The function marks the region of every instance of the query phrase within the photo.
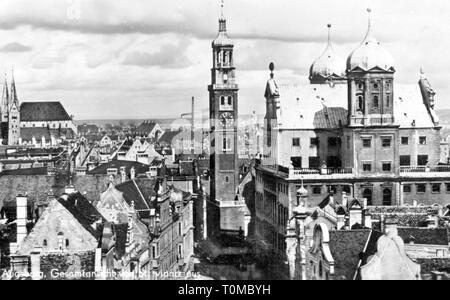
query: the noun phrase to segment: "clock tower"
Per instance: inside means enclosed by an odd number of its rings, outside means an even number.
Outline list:
[[[237,121],[238,115],[238,87],[235,78],[234,55],[233,57],[234,44],[227,34],[226,21],[222,11],[222,15],[219,20],[219,32],[217,38],[212,42],[213,62],[213,66],[211,70],[211,84],[208,88],[209,92],[210,121],[211,135],[210,167],[211,173],[210,192],[211,198],[220,209],[220,230],[227,230],[236,231],[243,228],[243,201],[239,201],[237,196],[239,181]]]

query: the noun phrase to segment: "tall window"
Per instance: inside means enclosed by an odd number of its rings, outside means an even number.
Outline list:
[[[226,151],[230,151],[231,149],[231,139],[229,138],[223,138],[222,141],[222,150]]]
[[[382,171],[385,172],[390,172],[391,170],[391,162],[383,162],[382,165]]]
[[[366,188],[365,190],[364,188],[363,194],[363,198],[366,198],[367,200],[367,205],[371,206],[372,204],[372,190],[368,188]]]
[[[363,111],[364,109],[364,103],[363,96],[361,95],[359,95],[357,99],[358,107],[357,105],[357,110]]]
[[[401,155],[400,158],[400,166],[410,166],[411,164],[411,157],[408,155]]]
[[[223,96],[220,97],[220,102],[222,106],[225,105],[225,97]]]
[[[228,96],[228,105],[231,106],[232,104],[232,97],[230,96]]]
[[[378,108],[379,106],[379,96],[375,95],[373,98],[373,106],[374,108]]]
[[[390,206],[392,203],[392,193],[391,189],[387,188],[386,187],[383,191],[383,205],[386,206]]]
[[[417,162],[418,166],[426,166],[428,162],[428,155],[418,155],[417,158]]]

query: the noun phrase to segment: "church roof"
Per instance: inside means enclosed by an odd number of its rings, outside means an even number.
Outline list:
[[[20,109],[20,114],[21,122],[51,121],[71,121],[71,118],[61,103],[57,101],[58,102],[22,102]]]
[[[147,134],[151,133],[156,125],[156,122],[152,121],[146,121],[141,124],[135,129],[134,128],[133,133],[141,134],[143,133]]]

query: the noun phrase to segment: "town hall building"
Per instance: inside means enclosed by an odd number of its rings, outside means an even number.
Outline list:
[[[450,167],[437,164],[440,160],[440,129],[439,120],[434,109],[435,93],[422,71],[417,84],[401,84],[396,82],[395,73],[398,67],[392,56],[373,35],[369,12],[369,23],[366,35],[361,44],[344,61],[335,53],[330,37],[331,24],[328,26],[329,36],[325,51],[310,67],[309,84],[287,85],[276,82],[273,63],[270,67],[271,74],[265,89],[266,106],[264,147],[259,166],[256,167],[256,233],[258,237],[268,243],[275,252],[284,255],[286,248],[286,227],[293,214],[293,208],[297,205],[299,188],[303,187],[308,195],[307,207],[317,207],[328,195],[333,194],[337,202],[342,201],[342,195],[352,198],[367,199],[367,206],[401,206],[415,203],[426,205],[448,205],[450,201]]]

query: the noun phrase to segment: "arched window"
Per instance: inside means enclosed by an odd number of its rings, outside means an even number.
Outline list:
[[[389,107],[390,105],[390,96],[388,95],[386,95],[386,107]]]
[[[228,96],[228,105],[231,106],[232,104],[232,97],[230,96]]]
[[[391,189],[387,188],[386,187],[383,191],[383,205],[386,206],[390,206],[392,201],[392,193]]]
[[[66,248],[69,247],[69,239],[67,239],[66,238],[65,243]]]
[[[48,244],[46,239],[44,239],[43,242],[43,247],[47,247]]]
[[[367,200],[367,205],[370,206],[372,205],[372,190],[368,188],[366,188],[363,192],[363,198],[366,198]]]
[[[220,100],[221,105],[225,105],[225,98],[226,97],[222,96],[221,95]]]
[[[362,111],[363,110],[364,102],[363,97],[364,96],[360,95],[358,97],[358,104],[357,109]]]
[[[379,106],[379,98],[378,96],[374,96],[373,99],[373,106],[374,108],[378,108]]]

